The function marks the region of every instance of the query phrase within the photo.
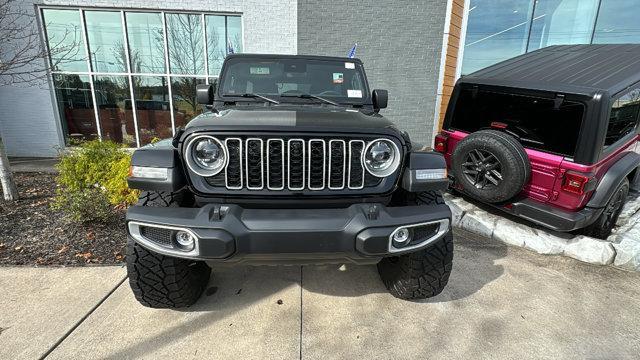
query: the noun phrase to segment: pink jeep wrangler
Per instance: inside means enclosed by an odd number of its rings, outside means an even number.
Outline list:
[[[606,239],[617,220],[631,187],[638,183],[640,160],[639,126],[640,102],[640,45],[572,45],[548,47],[502,62],[461,78],[456,84],[447,110],[442,132],[436,136],[434,148],[445,155],[455,189],[473,198],[540,225],[558,231],[579,231],[584,234]]]

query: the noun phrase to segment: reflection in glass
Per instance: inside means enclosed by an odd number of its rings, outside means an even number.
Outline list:
[[[205,84],[205,79],[198,78],[172,77],[171,81],[173,101],[174,113],[174,117],[176,128],[183,127],[192,119],[197,115],[202,113],[204,109],[203,106],[197,103],[196,94],[196,84]]]
[[[141,146],[151,143],[153,141],[168,138],[172,136],[172,127],[169,102],[168,85],[168,81],[166,77],[144,76],[133,76],[133,82],[138,128]],[[131,109],[131,102],[127,101],[125,105],[127,109]]]
[[[211,75],[218,76],[224,59],[227,53],[225,22],[225,16],[207,15],[206,18],[207,45],[209,73]]]
[[[125,105],[130,100],[130,94],[128,76],[94,76],[94,86],[98,108],[98,114],[102,138],[124,144],[130,147],[136,147],[135,127],[131,109],[127,109]]]
[[[169,60],[171,73],[178,74],[204,74],[204,48],[202,24],[200,15],[190,14],[166,14],[168,37]]]
[[[58,107],[66,142],[68,144],[73,144],[75,141],[96,139],[98,137],[89,80],[89,76],[83,75],[54,74],[53,79]]]
[[[633,132],[638,125],[638,121],[640,112],[640,89],[635,89],[615,100],[611,110],[610,117],[605,142],[605,147],[609,146]]]
[[[72,71],[79,72],[88,71],[80,21],[80,12],[76,10],[43,9],[43,20],[52,63],[52,67],[54,71]]]
[[[548,46],[562,44],[587,44],[590,42],[597,10],[598,0],[538,0],[535,9],[529,42],[528,51],[531,51]]]
[[[467,74],[498,62],[525,53],[530,21],[533,9],[533,0],[471,0],[467,28],[462,69],[462,74]]]
[[[593,43],[640,43],[640,20],[638,16],[638,10],[640,7],[640,1],[636,0],[602,0],[601,3],[594,35]]]
[[[242,52],[242,39],[241,18],[237,16],[227,16],[227,34],[229,46],[232,48],[234,53],[238,53]]]
[[[89,52],[93,71],[98,72],[126,72],[126,60],[121,15],[119,12],[98,11],[85,11],[85,17],[89,47]]]
[[[126,20],[127,32],[130,51],[131,70],[135,73],[165,73],[164,41],[162,25],[162,15],[159,13],[148,13],[126,12]]]

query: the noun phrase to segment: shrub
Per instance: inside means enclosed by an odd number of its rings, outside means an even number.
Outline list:
[[[118,144],[110,141],[94,141],[82,142],[79,147],[63,152],[58,165],[59,174],[57,178],[58,187],[54,207],[63,211],[74,221],[107,221],[112,218],[106,214],[113,214],[113,206],[126,206],[137,201],[138,192],[128,188],[126,180],[128,173],[131,155]]]

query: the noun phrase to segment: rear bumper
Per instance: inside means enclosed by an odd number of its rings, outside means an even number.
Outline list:
[[[208,204],[200,208],[161,208],[132,206],[127,213],[127,228],[129,236],[141,245],[153,251],[175,257],[205,260],[212,262],[239,262],[257,264],[338,263],[342,262],[375,263],[384,257],[419,250],[440,239],[450,231],[450,210],[446,205],[424,206],[388,207],[375,203],[366,203],[338,209],[248,209],[235,205]],[[193,251],[183,251],[170,244],[159,242],[143,235],[146,226],[170,232],[182,230],[190,232],[197,240]],[[391,245],[391,234],[400,227],[414,227],[413,233],[422,235],[405,247],[398,249]]]
[[[501,207],[497,208],[553,230],[565,232],[576,230],[590,225],[599,217],[603,210],[602,208],[591,208],[587,207],[579,211],[573,212],[567,211],[528,199],[523,199],[512,204],[511,208]]]

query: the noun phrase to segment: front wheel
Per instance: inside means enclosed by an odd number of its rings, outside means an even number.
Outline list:
[[[378,263],[378,271],[385,286],[392,295],[401,299],[412,300],[423,299],[435,296],[441,293],[447,284],[452,269],[453,255],[453,236],[451,232],[426,248],[412,253],[385,258]],[[436,205],[445,203],[440,192],[424,192],[422,193],[404,193],[401,202],[405,205]]]
[[[378,264],[378,271],[385,286],[392,295],[398,298],[408,300],[415,300],[429,298],[440,294],[447,284],[452,269],[453,253],[453,235],[449,233],[426,249],[400,256],[385,258]]]
[[[135,297],[142,305],[153,308],[180,308],[190,306],[198,300],[208,283],[211,273],[211,269],[205,262],[176,258],[156,253],[145,248],[129,238],[127,243],[126,266],[130,285]],[[189,206],[191,198],[187,192],[143,192],[140,196],[138,205],[152,207],[172,207]]]

